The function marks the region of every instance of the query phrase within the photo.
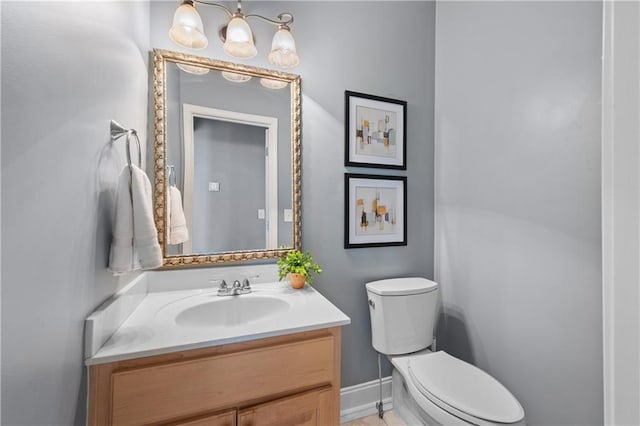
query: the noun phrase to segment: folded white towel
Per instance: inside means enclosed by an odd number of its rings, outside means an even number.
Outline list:
[[[116,208],[113,238],[111,247],[109,268],[116,275],[140,269],[152,269],[162,265],[162,252],[158,242],[157,233],[153,217],[151,185],[147,176],[139,167],[133,165],[124,167],[119,179],[116,196]]]
[[[125,167],[120,174],[116,191],[115,220],[110,253],[109,268],[115,275],[126,273],[140,268],[139,262],[137,262],[134,256],[133,237],[133,206],[131,194],[131,172],[129,167]]]
[[[189,240],[189,236],[182,204],[182,198],[179,189],[175,186],[171,185],[168,189],[169,221],[168,229],[169,229],[168,243],[173,245],[182,243]]]
[[[134,244],[142,269],[152,269],[163,265],[162,252],[158,240],[158,234],[153,215],[152,187],[146,173],[138,167],[134,165],[132,166],[132,189],[134,228]]]

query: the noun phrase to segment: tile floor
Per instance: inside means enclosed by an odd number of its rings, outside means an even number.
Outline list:
[[[389,411],[384,413],[383,419],[380,419],[377,414],[353,420],[347,423],[343,423],[342,426],[407,426],[393,411]]]

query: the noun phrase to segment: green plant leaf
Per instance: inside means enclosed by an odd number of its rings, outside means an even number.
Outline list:
[[[298,250],[291,250],[278,259],[277,263],[279,267],[279,279],[281,280],[286,277],[290,273],[296,273],[307,276],[307,283],[312,283],[313,279],[312,273],[320,274],[322,270],[318,264],[313,261],[313,256],[308,252],[302,252]]]

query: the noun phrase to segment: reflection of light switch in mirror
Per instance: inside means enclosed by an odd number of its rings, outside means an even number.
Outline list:
[[[284,209],[284,222],[293,222],[292,209]]]
[[[265,209],[258,209],[258,219],[265,219]]]
[[[209,182],[208,187],[209,191],[217,192],[220,191],[220,186],[219,182]]]

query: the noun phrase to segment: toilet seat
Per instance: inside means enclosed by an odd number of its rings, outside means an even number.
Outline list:
[[[453,415],[472,424],[489,424],[494,423],[503,424],[518,423],[524,419],[524,410],[517,400],[502,384],[485,372],[442,351],[406,357],[410,379],[421,394],[434,404]]]

